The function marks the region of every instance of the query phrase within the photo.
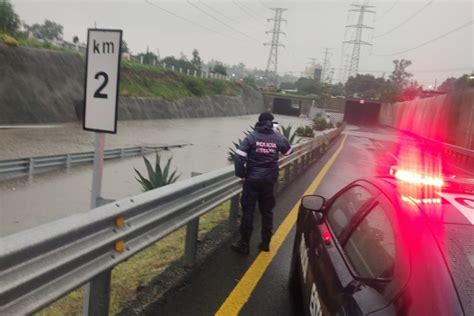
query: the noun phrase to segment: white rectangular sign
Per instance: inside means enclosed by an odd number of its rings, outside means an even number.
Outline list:
[[[111,133],[116,134],[117,124],[118,87],[119,81],[121,53],[122,35],[122,30],[93,29],[89,29],[88,33],[86,63],[85,96],[84,117],[83,126],[84,130]]]

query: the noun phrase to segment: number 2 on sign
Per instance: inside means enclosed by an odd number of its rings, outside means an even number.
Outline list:
[[[98,78],[103,76],[104,80],[94,94],[94,97],[97,98],[107,99],[108,97],[108,95],[104,93],[102,93],[102,91],[105,87],[107,84],[109,79],[107,73],[106,73],[102,71],[96,74],[94,78],[96,79],[100,79]]]

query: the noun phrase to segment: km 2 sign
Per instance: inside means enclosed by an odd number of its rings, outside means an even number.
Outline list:
[[[83,129],[91,131],[102,132],[115,134],[117,129],[118,82],[119,82],[122,36],[122,30],[89,29],[88,33],[86,63],[85,98]]]

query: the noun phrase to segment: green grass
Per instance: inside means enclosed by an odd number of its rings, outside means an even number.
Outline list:
[[[161,273],[172,263],[180,259],[184,253],[184,244],[186,229],[187,228],[183,227],[151,246],[142,251],[126,261],[116,266],[112,272],[112,281],[111,302],[109,312],[111,315],[115,315],[123,309],[128,302],[136,299],[136,288],[141,284],[147,284]],[[70,293],[66,296],[36,314],[41,316],[78,315],[82,314],[82,306],[83,294],[81,288]],[[201,240],[214,228],[228,219],[230,202],[226,202],[200,217],[198,238]]]
[[[48,49],[62,51],[68,51],[64,48],[59,46],[57,46],[49,42],[44,41],[40,41],[33,39],[21,37],[16,38],[20,46]]]
[[[144,65],[127,61],[122,62],[120,89],[121,96],[149,97],[159,97],[171,101],[184,97],[202,97],[212,95],[220,95],[235,96],[240,93],[240,86],[234,82],[212,79],[196,78],[168,70],[158,66]]]

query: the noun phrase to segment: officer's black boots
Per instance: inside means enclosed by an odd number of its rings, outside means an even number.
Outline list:
[[[260,242],[259,244],[259,248],[261,251],[268,252],[270,251],[269,247],[269,243]]]
[[[246,255],[249,254],[249,245],[248,243],[241,240],[237,241],[239,242],[236,242],[231,245],[231,249],[236,252]]]

